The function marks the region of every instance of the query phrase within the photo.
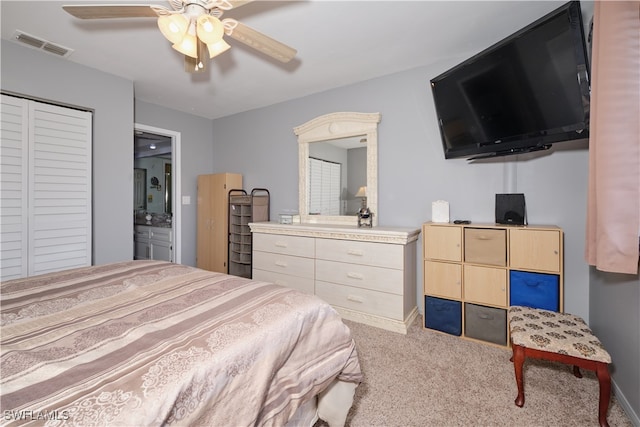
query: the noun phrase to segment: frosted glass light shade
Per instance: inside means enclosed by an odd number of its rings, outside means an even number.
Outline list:
[[[158,19],[158,26],[164,36],[172,43],[179,43],[183,38],[187,32],[189,25],[189,20],[184,16],[180,14],[174,14],[172,15],[160,16]]]
[[[187,33],[182,39],[179,43],[176,43],[172,45],[173,48],[183,54],[193,58],[197,58],[197,45],[198,41],[195,35],[189,34]]]
[[[203,41],[207,45],[216,43],[222,39],[224,32],[224,27],[220,20],[214,16],[208,15],[201,15],[197,20],[197,35],[199,39]]]
[[[217,42],[212,44],[208,44],[207,46],[209,53],[209,57],[212,58],[224,52],[230,48],[231,46],[222,39],[221,39]]]

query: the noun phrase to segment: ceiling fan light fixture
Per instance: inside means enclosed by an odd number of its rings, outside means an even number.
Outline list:
[[[190,22],[184,15],[178,14],[174,14],[172,15],[166,15],[158,17],[158,26],[165,38],[175,44],[181,42],[188,30]]]
[[[195,35],[187,33],[182,39],[179,43],[176,43],[172,45],[173,48],[183,54],[193,58],[198,58],[197,51],[198,40]]]
[[[207,67],[208,59],[206,56],[206,51],[207,47],[202,41],[198,40],[197,45],[196,51],[197,53],[196,57],[191,57],[185,54],[185,59],[184,63],[185,67],[185,71],[192,73],[199,73],[205,71]]]
[[[197,37],[207,45],[216,43],[221,40],[224,34],[224,27],[221,21],[217,18],[211,15],[203,14],[197,18]]]
[[[210,44],[206,44],[209,52],[209,58],[213,58],[218,55],[228,50],[231,46],[222,39],[221,38],[218,42]]]

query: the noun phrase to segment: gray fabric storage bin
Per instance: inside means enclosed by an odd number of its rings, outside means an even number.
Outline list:
[[[507,343],[506,320],[506,310],[497,308],[483,306],[469,303],[465,303],[465,336],[471,338],[477,339],[505,346]]]

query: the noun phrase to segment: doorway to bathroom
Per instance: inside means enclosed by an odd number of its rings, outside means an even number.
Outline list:
[[[134,127],[134,163],[133,180],[134,190],[133,235],[134,259],[154,259],[171,261],[177,263],[181,263],[181,246],[180,241],[181,231],[180,156],[180,133],[173,131],[136,123]]]

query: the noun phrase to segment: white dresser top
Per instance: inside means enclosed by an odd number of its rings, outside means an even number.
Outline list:
[[[397,244],[405,244],[417,240],[421,230],[420,228],[390,227],[375,227],[371,228],[346,225],[322,224],[281,224],[277,222],[255,222],[249,224],[251,231],[255,233],[263,233],[310,237],[375,242]]]

